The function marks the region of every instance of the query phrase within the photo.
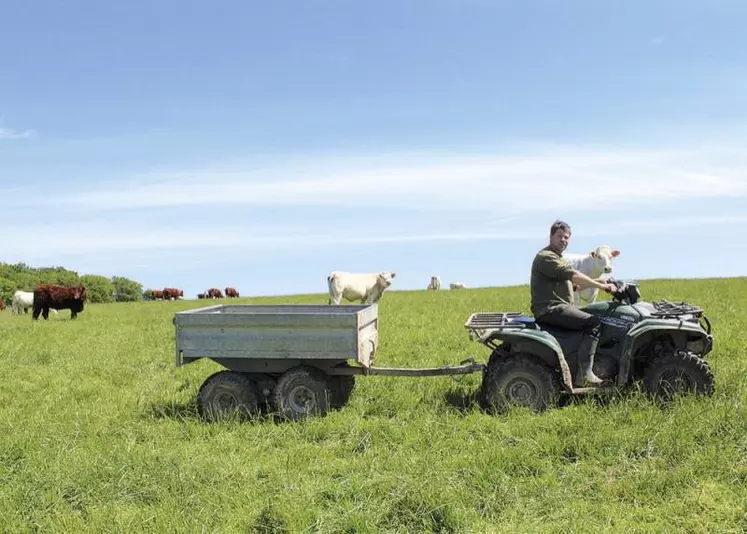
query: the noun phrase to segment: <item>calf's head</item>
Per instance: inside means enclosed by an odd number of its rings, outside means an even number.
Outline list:
[[[616,257],[620,254],[620,250],[614,250],[605,245],[596,248],[589,254],[596,260],[596,271],[606,274],[612,273],[612,259]]]
[[[385,271],[378,273],[377,278],[377,284],[383,289],[381,290],[388,288],[392,284],[392,280],[395,278],[396,274],[393,272]]]

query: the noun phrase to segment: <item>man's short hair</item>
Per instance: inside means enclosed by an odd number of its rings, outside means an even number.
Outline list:
[[[561,220],[556,220],[552,225],[550,231],[551,236],[555,234],[559,230],[567,231],[571,235],[571,228],[569,224]]]

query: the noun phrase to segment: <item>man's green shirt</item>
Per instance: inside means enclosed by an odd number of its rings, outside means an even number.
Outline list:
[[[545,314],[553,307],[560,304],[573,304],[573,287],[571,279],[576,271],[563,259],[561,255],[555,252],[548,246],[537,253],[532,265],[530,282],[531,294],[531,311],[536,318]]]

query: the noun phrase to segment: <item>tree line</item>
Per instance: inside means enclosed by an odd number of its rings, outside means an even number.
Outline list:
[[[119,276],[108,278],[104,276],[88,274],[80,276],[77,272],[60,267],[48,267],[34,268],[23,263],[9,264],[0,262],[0,298],[7,303],[11,301],[15,291],[20,290],[32,292],[38,284],[51,284],[65,286],[74,286],[82,283],[87,289],[89,303],[103,303],[141,301],[143,296],[143,286],[138,282]]]

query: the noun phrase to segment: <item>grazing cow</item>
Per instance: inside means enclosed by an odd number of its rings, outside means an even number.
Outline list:
[[[595,279],[602,277],[607,278],[612,274],[612,259],[616,257],[620,254],[620,250],[613,250],[609,246],[603,245],[598,247],[589,253],[585,254],[564,253],[563,257],[573,269]],[[595,301],[598,294],[598,289],[594,288],[588,288],[580,291],[574,288],[574,303],[579,307],[584,304],[590,304]]]
[[[163,288],[163,299],[176,300],[183,297],[183,290],[178,289],[174,288]]]
[[[439,276],[432,276],[430,279],[429,285],[427,286],[427,290],[440,290],[441,286],[441,280]]]
[[[208,298],[207,295],[207,293],[198,293],[197,297],[199,298],[197,299],[204,299]]]
[[[361,300],[362,303],[370,304],[380,300],[384,291],[391,285],[393,279],[397,274],[387,271],[376,273],[352,273],[336,271],[330,274],[327,278],[329,293],[329,304],[339,305],[342,297],[349,301]]]
[[[216,288],[210,288],[207,292],[207,298],[217,299],[222,298],[223,298],[223,294],[220,289]]]
[[[61,309],[71,309],[71,319],[75,319],[78,313],[82,312],[84,308],[84,303],[87,298],[87,290],[83,285],[79,285],[71,287],[59,286],[47,284],[40,284],[34,289],[33,312],[32,319],[37,320],[41,312],[44,319],[48,319],[50,309],[60,310]]]
[[[239,292],[234,288],[230,287],[226,287],[225,290],[225,294],[227,298],[239,298]]]
[[[451,283],[450,284],[450,288],[451,290],[462,289],[466,289],[467,287],[465,283],[459,282],[453,282]]]
[[[4,300],[2,299],[0,299],[0,311],[1,311],[5,310],[6,306]]]
[[[162,290],[159,290],[155,289],[151,291],[151,298],[154,300],[158,299],[162,299],[164,298],[164,294]]]
[[[34,296],[34,292],[28,292],[19,290],[15,292],[11,302],[11,309],[12,313],[20,315],[23,310],[24,313],[28,313],[28,309],[33,307]]]

